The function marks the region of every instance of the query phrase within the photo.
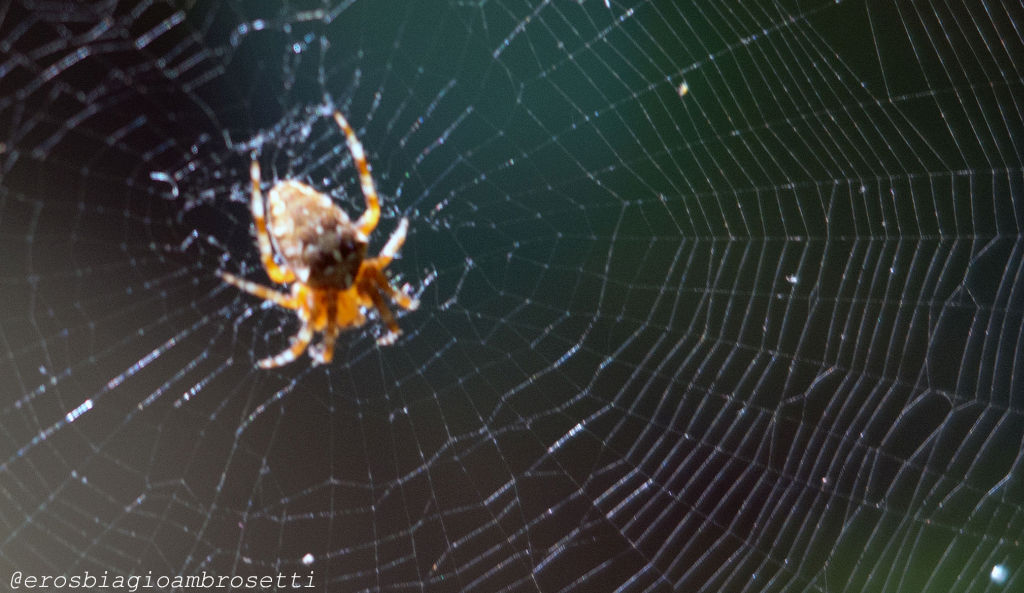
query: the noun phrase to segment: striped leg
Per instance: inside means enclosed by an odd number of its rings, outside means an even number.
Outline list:
[[[401,330],[390,309],[379,292],[375,291],[371,292],[372,301],[380,316],[381,320],[388,329],[388,333],[381,336],[377,339],[377,343],[381,345],[389,345],[393,344],[401,333]]]
[[[368,235],[376,228],[380,214],[379,200],[362,144],[349,124],[340,111],[334,111],[334,119],[345,134],[348,147],[358,171],[362,190],[366,201],[366,210],[355,224],[363,234]]]
[[[317,364],[326,364],[332,362],[336,340],[340,332],[340,328],[335,324],[331,324],[325,331],[321,343],[311,348],[311,355]]]
[[[378,268],[375,271],[376,282],[380,291],[384,293],[397,304],[404,309],[409,310],[415,310],[419,305],[419,301],[412,298],[405,293],[393,287],[386,275],[383,271]]]
[[[313,337],[313,330],[307,321],[303,318],[303,324],[300,330],[292,340],[290,348],[272,357],[266,358],[261,360],[257,363],[259,367],[264,369],[283,366],[293,361],[306,350]]]
[[[405,241],[408,227],[408,220],[404,217],[400,222],[398,227],[392,235],[376,259],[379,266],[382,269],[388,266],[401,248]]]
[[[251,281],[240,278],[228,272],[221,271],[219,274],[224,281],[242,290],[262,299],[271,301],[284,308],[291,309],[298,309],[299,305],[292,296]]]
[[[380,290],[404,309],[412,310],[417,309],[419,302],[393,287],[383,270],[392,260],[401,248],[405,240],[409,221],[403,217],[398,227],[382,250],[379,256],[373,259],[374,278]]]
[[[253,160],[250,169],[252,188],[252,199],[251,206],[252,214],[257,233],[257,242],[259,247],[262,263],[268,275],[273,282],[281,284],[293,282],[296,278],[291,270],[279,267],[274,261],[271,243],[267,228],[266,217],[266,211],[262,194],[260,188],[261,173],[258,161]]]

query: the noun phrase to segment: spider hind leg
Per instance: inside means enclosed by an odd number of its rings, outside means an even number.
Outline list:
[[[307,349],[313,337],[313,331],[307,321],[303,320],[303,324],[300,330],[292,339],[291,346],[286,350],[274,356],[263,359],[256,364],[261,368],[265,369],[283,366],[293,361]]]
[[[298,308],[294,298],[290,295],[286,294],[265,286],[236,276],[228,272],[220,271],[219,274],[223,281],[259,298],[272,302],[284,308],[290,309],[294,309]]]
[[[316,364],[329,364],[333,359],[334,350],[337,338],[340,332],[340,328],[336,325],[331,325],[324,333],[320,343],[310,347],[309,351],[312,358]]]

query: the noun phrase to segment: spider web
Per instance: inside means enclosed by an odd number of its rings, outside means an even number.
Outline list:
[[[14,2],[0,6],[0,409],[0,569],[4,574],[221,575],[313,574],[315,588],[330,591],[983,591],[1020,589],[1024,531],[1021,196],[1024,184],[1024,12],[1018,3],[542,1],[369,2]],[[278,370],[258,370],[254,362],[286,348],[297,318],[219,281],[219,269],[265,284],[249,216],[248,162],[258,155],[266,184],[293,177],[328,193],[352,216],[364,208],[354,167],[329,112],[345,112],[364,144],[382,197],[382,219],[369,248],[376,254],[403,216],[410,218],[409,238],[389,274],[421,299],[420,310],[398,316],[404,333],[394,346],[378,347],[379,319],[341,335],[331,366],[312,366],[308,356]]]

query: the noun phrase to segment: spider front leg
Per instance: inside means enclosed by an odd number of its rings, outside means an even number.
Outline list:
[[[261,173],[258,161],[252,160],[250,171],[252,186],[252,193],[251,210],[257,233],[257,241],[263,266],[272,281],[279,284],[289,283],[295,280],[295,274],[289,269],[279,267],[274,260],[272,248],[266,221],[266,210],[262,194],[260,189]]]
[[[375,229],[380,217],[379,199],[375,188],[375,184],[369,168],[363,147],[351,126],[339,111],[334,111],[334,119],[345,134],[348,147],[359,173],[361,189],[366,201],[366,210],[355,224],[362,233],[367,236]]]

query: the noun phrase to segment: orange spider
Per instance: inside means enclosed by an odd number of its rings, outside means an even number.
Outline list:
[[[290,295],[241,278],[227,272],[218,272],[224,281],[260,298],[297,312],[302,325],[287,350],[258,362],[261,368],[279,367],[293,361],[308,348],[315,332],[323,332],[322,342],[309,349],[315,363],[327,363],[332,360],[335,341],[341,330],[365,324],[364,309],[375,309],[389,331],[377,341],[381,344],[392,344],[401,331],[385,300],[384,294],[404,309],[416,309],[418,302],[392,286],[383,271],[404,244],[409,221],[403,218],[377,258],[366,258],[368,237],[377,225],[380,215],[379,201],[362,145],[345,118],[337,110],[332,116],[344,133],[348,147],[358,171],[367,209],[355,223],[329,197],[298,181],[290,179],[279,182],[269,191],[270,224],[268,228],[260,186],[261,176],[259,163],[254,159],[251,165],[252,197],[251,207],[262,264],[272,282],[280,284],[292,283]],[[274,259],[275,248],[284,263],[279,266]]]

